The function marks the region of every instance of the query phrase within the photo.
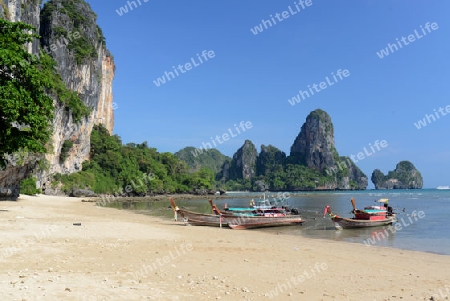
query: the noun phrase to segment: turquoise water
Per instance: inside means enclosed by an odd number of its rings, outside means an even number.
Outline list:
[[[263,231],[289,235],[301,245],[303,237],[317,238],[344,241],[369,245],[421,251],[450,255],[450,224],[448,219],[450,215],[450,190],[422,189],[424,190],[374,190],[350,192],[328,192],[292,193],[286,201],[287,205],[299,209],[301,214],[307,221],[303,226],[298,226],[271,228],[250,231]],[[398,221],[396,226],[389,228],[386,226],[361,229],[354,229],[336,230],[329,218],[323,218],[323,209],[328,204],[334,213],[344,217],[351,217],[351,198],[355,199],[357,208],[361,209],[366,206],[375,204],[374,201],[381,198],[389,198],[389,203],[397,214]],[[141,212],[172,217],[174,213],[168,208],[169,202],[139,204],[130,202],[124,209],[137,209]],[[207,201],[203,200],[192,200],[188,201],[177,202],[177,205],[199,212],[210,213],[211,209]],[[220,209],[227,203],[229,207],[248,206],[250,198],[238,198],[236,199],[228,199],[214,200]],[[261,193],[251,193],[255,199],[261,196]]]

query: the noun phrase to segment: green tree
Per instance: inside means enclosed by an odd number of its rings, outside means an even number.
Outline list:
[[[36,195],[36,194],[41,192],[39,188],[38,190],[36,187],[36,179],[32,177],[30,177],[21,181],[20,186],[20,192],[21,194],[32,195]]]
[[[30,25],[20,22],[11,22],[0,19],[0,154],[17,152],[21,149],[25,149],[31,152],[43,153],[47,151],[45,146],[51,136],[51,122],[53,118],[53,100],[45,94],[46,89],[52,86],[51,80],[43,70],[40,60],[34,55],[27,52],[25,45],[39,36],[35,33],[35,28]],[[0,165],[5,165],[5,161],[0,158]]]

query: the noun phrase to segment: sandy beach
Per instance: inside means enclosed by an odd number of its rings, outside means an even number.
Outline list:
[[[188,226],[168,220],[117,209],[98,207],[93,202],[84,202],[79,198],[41,196],[23,196],[16,202],[0,202],[0,230],[2,234],[0,244],[0,300],[257,300],[450,300],[450,256],[378,247],[342,242],[303,238],[294,240],[289,236],[250,230],[237,230]]]

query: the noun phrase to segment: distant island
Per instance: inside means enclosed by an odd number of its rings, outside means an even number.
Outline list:
[[[423,186],[423,180],[421,174],[410,161],[400,161],[397,165],[394,171],[389,171],[387,175],[384,175],[380,170],[376,169],[372,174],[371,180],[374,184],[376,189],[421,189]]]

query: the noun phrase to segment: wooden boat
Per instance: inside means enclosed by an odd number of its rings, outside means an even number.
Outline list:
[[[380,220],[364,219],[349,218],[345,218],[334,215],[335,216],[331,217],[336,229],[340,230],[341,229],[359,228],[370,227],[380,226],[387,225],[391,224],[396,221],[396,220],[395,216],[389,216],[384,219]]]
[[[353,210],[354,218],[344,218],[332,213],[330,206],[326,206],[324,212],[324,217],[327,213],[335,225],[336,229],[361,228],[366,227],[371,227],[387,225],[391,224],[396,221],[395,214],[392,213],[392,208],[387,206],[388,200],[384,199],[380,200],[381,203],[385,203],[386,206],[372,206],[364,207],[368,209],[360,210],[356,209],[354,198],[351,199]]]
[[[283,226],[290,225],[301,224],[305,222],[300,216],[285,216],[281,217],[269,216],[241,216],[222,214],[216,205],[212,204],[214,214],[206,214],[198,213],[178,208],[171,197],[170,201],[175,214],[176,221],[179,213],[183,218],[185,222],[191,225],[202,226],[228,226],[233,229],[249,229],[267,227]]]
[[[177,215],[180,214],[183,218],[184,222],[191,225],[200,226],[217,226],[221,227],[223,226],[227,226],[227,221],[222,214],[204,214],[181,209],[177,206],[172,198],[170,198],[170,201],[175,214],[175,220],[177,220]]]
[[[256,202],[252,199],[249,207],[228,207],[226,203],[224,208],[221,212],[224,214],[239,215],[265,215],[272,216],[276,215],[280,216],[289,215],[299,215],[299,211],[295,208],[291,208],[288,206],[280,206],[270,202],[264,195],[264,200],[257,200]]]
[[[297,225],[306,222],[299,216],[270,217],[264,216],[263,217],[253,216],[236,216],[232,218],[227,217],[228,226],[233,229],[239,230],[240,229],[250,229],[268,227],[286,226],[291,225]]]
[[[228,226],[233,229],[250,229],[268,227],[286,226],[291,225],[297,225],[306,222],[299,216],[291,215],[293,216],[286,215],[285,213],[269,212],[253,215],[237,215],[223,214],[213,202],[209,200],[214,214],[223,216],[226,221]],[[258,210],[264,210],[263,208]]]
[[[272,217],[282,217],[286,216],[290,214],[290,212],[288,212],[283,208],[275,208],[261,209],[263,208],[256,209],[250,210],[252,209],[244,210],[237,210],[229,211],[225,209],[221,211],[213,202],[211,198],[209,201],[212,209],[212,214],[221,214],[224,216],[249,216]],[[246,208],[241,208],[244,209],[248,209]]]

